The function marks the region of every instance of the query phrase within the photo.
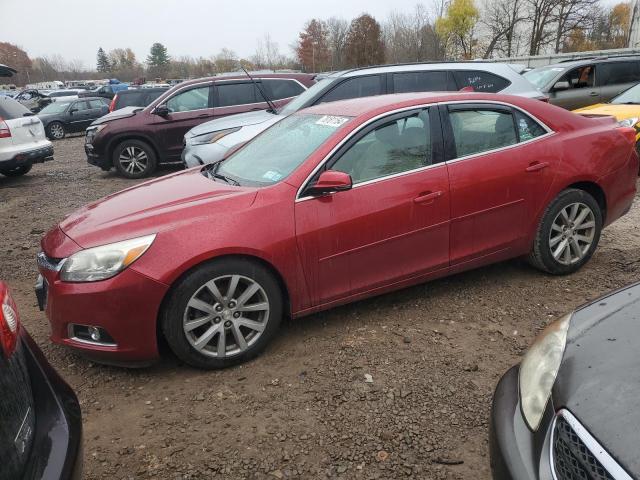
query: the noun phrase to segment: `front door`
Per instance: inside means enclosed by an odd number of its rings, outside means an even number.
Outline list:
[[[484,103],[472,104],[453,104],[441,107],[446,141],[446,155],[450,181],[451,203],[451,266],[462,265],[474,260],[481,262],[509,256],[514,248],[521,248],[531,225],[551,185],[557,160],[551,156],[538,139],[550,133],[545,128],[523,112],[504,105]]]
[[[295,208],[297,242],[303,257],[303,267],[316,305],[324,304],[448,267],[449,257],[449,199],[447,167],[441,160],[440,125],[436,110],[425,109],[391,116],[373,123],[358,133],[339,150],[322,168],[342,171],[351,174],[353,189],[319,197],[308,196],[302,191]]]
[[[68,111],[68,122],[69,130],[73,132],[77,132],[85,130],[93,120],[91,116],[91,109],[86,100],[80,100],[71,104]]]
[[[155,128],[155,133],[167,156],[167,161],[179,161],[183,146],[183,140],[185,133],[194,127],[213,118],[214,110],[210,93],[212,88],[209,84],[179,90],[165,102],[169,112],[166,116],[152,115]]]
[[[551,103],[569,110],[580,108],[600,102],[600,87],[596,86],[595,81],[597,73],[595,65],[591,64],[576,68],[563,75],[549,93]]]

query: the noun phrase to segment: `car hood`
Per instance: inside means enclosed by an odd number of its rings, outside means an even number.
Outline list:
[[[134,116],[138,111],[142,111],[145,107],[135,106],[128,106],[114,111],[107,114],[95,120],[91,125],[97,125],[108,122],[114,120]]]
[[[258,124],[274,119],[274,114],[270,113],[265,110],[261,110],[235,115],[225,117],[206,122],[195,127],[188,132],[186,136],[197,136],[215,131],[247,126]]]
[[[637,453],[637,437],[640,426],[640,359],[637,354],[640,341],[640,283],[600,299],[574,313],[569,331],[566,351],[553,394],[554,408],[567,408],[613,457],[634,477],[640,478],[640,457]]]
[[[618,121],[634,117],[640,117],[640,105],[614,104],[596,104],[591,106],[579,109],[574,111],[575,113],[593,115],[606,115],[615,117]]]
[[[231,186],[221,182],[212,180],[202,174],[200,168],[194,168],[161,178],[152,180],[113,194],[86,206],[72,213],[59,224],[60,229],[71,239],[83,248],[87,248],[145,235],[178,228],[182,225],[202,220],[209,221],[213,211],[228,213],[247,208],[251,205],[256,195],[256,189]]]

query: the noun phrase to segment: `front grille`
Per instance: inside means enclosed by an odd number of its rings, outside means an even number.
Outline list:
[[[59,270],[62,264],[63,259],[49,257],[43,252],[39,252],[37,255],[37,264],[41,267],[48,270],[57,271]]]
[[[555,475],[558,480],[615,480],[612,476],[588,447],[567,419],[560,414],[556,419],[553,435],[553,459]]]

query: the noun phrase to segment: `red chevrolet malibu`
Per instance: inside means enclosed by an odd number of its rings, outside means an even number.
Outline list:
[[[107,363],[146,363],[158,358],[158,342],[162,337],[180,359],[192,365],[209,369],[229,366],[257,355],[275,335],[283,316],[296,317],[512,257],[527,256],[536,268],[554,274],[570,274],[586,263],[595,251],[602,229],[627,212],[635,195],[638,167],[634,129],[620,127],[610,118],[585,118],[540,101],[505,95],[423,93],[373,97],[319,105],[283,119],[220,163],[149,181],[102,199],[71,214],[43,237],[39,263],[38,298],[52,325],[52,339]]]

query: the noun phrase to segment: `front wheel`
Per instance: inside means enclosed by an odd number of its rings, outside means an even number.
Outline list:
[[[567,189],[559,194],[548,206],[539,225],[531,252],[529,256],[529,262],[535,267],[546,272],[557,275],[571,274],[581,268],[592,256],[599,242],[603,221],[601,208],[592,196],[583,190],[573,189]]]
[[[143,178],[149,176],[156,168],[156,156],[154,150],[146,143],[142,141],[132,139],[121,142],[115,149],[113,155],[113,163],[117,171],[126,178],[135,179]]]
[[[21,166],[15,167],[11,169],[0,169],[0,174],[10,177],[16,177],[24,175],[28,173],[32,168],[32,164],[26,164]]]
[[[214,261],[199,267],[182,279],[172,291],[161,316],[161,328],[165,339],[176,356],[189,365],[206,369],[224,368],[244,362],[258,355],[267,345],[277,330],[283,315],[282,291],[270,271],[260,264],[246,259],[227,258]]]

